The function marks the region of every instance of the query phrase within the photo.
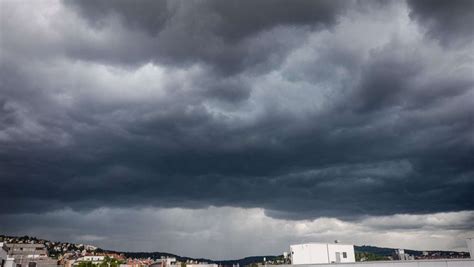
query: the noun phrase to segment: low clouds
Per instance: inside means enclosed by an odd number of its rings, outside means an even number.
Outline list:
[[[66,209],[75,214],[89,214],[97,209],[128,210],[145,207],[162,208],[205,209],[210,206],[258,209],[275,220],[313,220],[323,216],[353,224],[366,217],[472,211],[473,207],[474,87],[472,53],[473,43],[463,22],[472,16],[472,8],[459,11],[459,20],[441,12],[437,4],[369,1],[359,4],[349,1],[298,1],[289,7],[278,1],[263,1],[250,10],[250,2],[205,1],[189,2],[146,1],[132,5],[129,1],[114,2],[60,1],[32,2],[1,1],[0,108],[0,211],[13,222],[33,212],[49,214]],[[99,231],[80,235],[100,236]],[[18,229],[10,222],[4,229]],[[456,11],[460,0],[449,6]]]
[[[368,218],[350,222],[331,218],[319,218],[314,220],[292,221],[271,218],[265,215],[262,209],[220,208],[211,207],[204,209],[159,209],[147,208],[135,210],[102,208],[85,213],[80,213],[69,210],[63,210],[41,214],[7,215],[7,221],[18,222],[14,225],[9,225],[2,222],[0,226],[11,228],[11,233],[32,234],[41,233],[43,238],[91,243],[99,246],[122,251],[165,251],[195,257],[209,257],[213,259],[235,259],[252,255],[278,255],[288,250],[290,244],[302,242],[331,242],[335,240],[360,245],[364,244],[425,250],[433,249],[466,250],[465,234],[473,234],[473,212],[455,212],[424,215],[399,215]],[[35,221],[34,226],[26,222]],[[258,232],[258,241],[254,240]]]

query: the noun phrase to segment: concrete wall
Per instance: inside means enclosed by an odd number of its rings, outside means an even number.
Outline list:
[[[355,262],[354,245],[336,244],[312,243],[303,244],[293,245],[290,246],[290,253],[291,259],[293,264],[315,264],[337,262],[345,263],[350,262]]]
[[[363,262],[351,263],[329,264],[318,264],[304,265],[300,265],[300,267],[363,267],[474,267],[474,260],[456,260],[427,260],[405,261],[383,261]],[[279,267],[299,267],[292,265],[279,265]]]
[[[474,238],[469,238],[466,240],[467,244],[470,254],[471,259],[474,259]]]
[[[15,267],[14,258],[10,257],[4,247],[3,248],[4,244],[3,242],[0,242],[0,263],[2,266],[3,267]]]
[[[328,248],[329,262],[338,262],[336,257],[336,253],[339,253],[339,259],[341,263],[346,263],[355,262],[355,256],[354,247],[353,245],[335,244],[328,244]],[[343,256],[345,252],[346,258],[343,257]]]
[[[13,261],[15,262],[14,266],[29,267],[30,265],[28,264],[32,263],[34,265],[32,266],[41,267],[61,267],[61,265],[58,265],[58,261],[54,259],[49,258],[45,259],[34,260],[32,259],[19,259],[17,258]]]
[[[216,264],[186,264],[186,267],[218,267],[218,265]]]
[[[297,264],[320,263],[329,263],[328,254],[327,244],[310,243],[312,244],[306,244],[290,245],[290,253],[293,264]]]

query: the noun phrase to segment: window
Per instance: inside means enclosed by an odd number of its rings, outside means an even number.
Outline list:
[[[341,253],[343,254],[343,258],[347,258],[347,253],[345,252]]]

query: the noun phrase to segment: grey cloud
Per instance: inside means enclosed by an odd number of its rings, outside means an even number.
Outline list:
[[[469,231],[474,227],[472,222],[474,214],[470,212],[461,212],[456,216],[451,216],[454,214],[446,213],[440,213],[435,216],[423,216],[417,215],[399,214],[391,216],[366,218],[360,221],[365,225],[381,230],[413,230],[417,229],[432,230],[442,228],[446,231],[454,230]]]
[[[166,27],[170,27],[169,23],[179,23],[172,17],[179,16],[182,21],[178,22],[190,26],[195,25],[199,27],[210,26],[199,30],[203,31],[209,31],[223,38],[227,41],[238,41],[264,30],[281,25],[326,25],[335,23],[338,14],[345,9],[348,1],[316,1],[298,0],[289,5],[284,1],[270,1],[266,0],[255,3],[251,1],[229,1],[224,3],[220,1],[195,1],[190,3],[182,1],[148,1],[132,2],[124,0],[112,3],[105,1],[73,1],[65,3],[79,8],[80,13],[99,27],[107,15],[117,14],[125,25],[145,31],[155,36]],[[195,30],[200,28],[191,28]]]
[[[209,64],[218,72],[229,74],[278,63],[288,50],[302,39],[300,30],[288,33],[288,37],[282,38],[279,27],[288,27],[292,29],[301,26],[312,28],[324,28],[337,22],[337,18],[350,5],[351,1],[316,1],[298,0],[289,5],[284,1],[263,1],[256,3],[252,1],[229,1],[225,3],[218,1],[142,1],[135,3],[128,1],[107,2],[103,1],[97,3],[90,1],[65,1],[68,5],[74,8],[100,32],[110,32],[110,19],[116,16],[123,25],[125,34],[135,31],[145,33],[145,35],[135,34],[134,47],[119,45],[115,47],[107,44],[108,48],[96,53],[96,47],[87,47],[69,50],[74,57],[85,58],[102,58],[107,62],[137,63],[151,61],[170,64],[184,65],[199,61]],[[262,32],[270,32],[266,35],[258,35]],[[118,32],[118,38],[123,39]]]
[[[450,44],[469,43],[473,41],[474,34],[471,26],[474,22],[474,2],[467,0],[457,0],[448,2],[440,0],[434,1],[424,0],[420,1],[414,0],[408,0],[407,2],[411,9],[410,17],[420,22],[420,24],[427,28],[428,35],[437,39],[446,44]]]
[[[397,53],[401,50],[393,46],[387,46],[383,51],[377,52],[373,52],[372,59],[374,61],[366,65],[367,69],[363,71],[362,78],[357,95],[356,102],[361,102],[356,104],[356,110],[363,112],[368,112],[382,108],[389,108],[395,105],[404,105],[403,101],[406,101],[403,97],[404,92],[411,89],[409,84],[410,80],[419,75],[422,67],[413,52],[405,55]]]
[[[388,9],[347,10],[346,18],[330,2],[314,2],[323,6],[322,10],[337,10],[332,16],[309,18],[305,10],[301,19],[287,17],[279,8],[274,17],[261,19],[254,12],[242,17],[258,25],[249,30],[247,21],[231,32],[238,16],[232,16],[217,25],[229,34],[219,41],[219,27],[206,32],[195,42],[178,29],[194,21],[183,16],[196,4],[218,17],[235,8],[218,2],[195,2],[151,7],[139,5],[134,10],[127,1],[110,7],[105,3],[93,12],[86,2],[58,4],[59,13],[49,17],[57,34],[43,36],[56,47],[35,58],[29,54],[40,54],[19,36],[8,35],[8,42],[1,43],[6,55],[2,57],[0,90],[2,94],[1,125],[0,154],[1,211],[5,213],[44,212],[66,207],[85,212],[101,207],[186,207],[201,208],[209,206],[260,207],[273,217],[296,219],[330,216],[358,221],[361,216],[472,210],[474,206],[471,196],[473,188],[472,147],[473,82],[467,48],[453,50],[410,35],[412,28],[399,32],[388,17],[395,16],[403,21],[406,7],[399,3],[388,5]],[[74,38],[83,42],[75,46],[68,42],[68,31],[57,25],[58,16],[81,31]],[[10,17],[9,24],[33,28],[29,32],[45,24],[22,25],[20,17]],[[373,18],[379,20],[372,34],[359,35]],[[91,22],[65,16],[77,9]],[[156,56],[171,56],[171,65],[154,60]],[[164,43],[165,50],[155,51],[153,43],[158,40]],[[156,9],[166,9],[167,14],[153,18]],[[112,14],[118,15],[122,25],[117,25]],[[239,71],[226,70],[236,63]],[[137,49],[127,54],[127,49],[136,45]],[[176,48],[182,52],[165,52]],[[144,65],[136,61],[153,62]]]
[[[41,214],[24,214],[6,215],[7,220],[1,220],[0,226],[11,234],[23,235],[27,234],[49,239],[92,244],[105,248],[126,251],[165,251],[193,257],[208,257],[214,259],[234,259],[251,255],[276,255],[288,250],[289,245],[300,242],[330,242],[335,239],[358,245],[366,244],[387,247],[401,247],[422,250],[459,250],[466,251],[465,236],[473,235],[472,226],[473,212],[458,212],[417,215],[402,214],[383,217],[372,217],[353,222],[328,218],[322,218],[314,220],[292,221],[277,219],[265,216],[261,209],[221,208],[211,207],[204,209],[117,209],[103,208],[84,213],[80,213],[69,210],[62,210]],[[248,242],[257,232],[261,237],[258,242]]]

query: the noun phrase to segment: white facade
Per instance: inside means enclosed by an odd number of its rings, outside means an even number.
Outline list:
[[[171,265],[176,263],[176,258],[174,257],[167,257],[169,258],[161,259],[165,264],[165,266],[171,266]]]
[[[474,259],[474,238],[469,238],[466,240],[467,244],[470,254],[471,259]]]
[[[15,266],[14,259],[13,257],[10,257],[4,247],[3,248],[4,244],[3,242],[0,242],[0,265],[4,267],[13,267]]]
[[[176,263],[176,258],[174,257],[167,257],[169,258],[164,258],[156,260],[157,261],[153,263],[152,266],[171,267],[180,267]]]
[[[47,248],[42,244],[14,244],[0,243],[0,262],[3,267],[15,267],[19,266],[26,267],[33,263],[36,266],[47,267],[51,267],[58,266],[58,261],[54,259],[49,258],[47,254]]]
[[[78,261],[87,261],[98,262],[102,262],[105,258],[105,256],[88,255],[87,256],[83,256],[83,257],[78,259]]]
[[[290,255],[292,264],[312,264],[335,263],[346,263],[355,262],[354,246],[352,245],[340,244],[336,243],[332,244],[318,243],[309,243],[307,244],[299,244],[290,246]]]
[[[75,266],[79,264],[81,262],[86,262],[84,261],[91,262],[94,264],[99,264],[103,262],[105,258],[105,256],[89,255],[85,256],[84,256],[77,259],[73,262],[72,263],[73,266]]]
[[[218,265],[216,264],[186,264],[186,267],[218,267]]]

